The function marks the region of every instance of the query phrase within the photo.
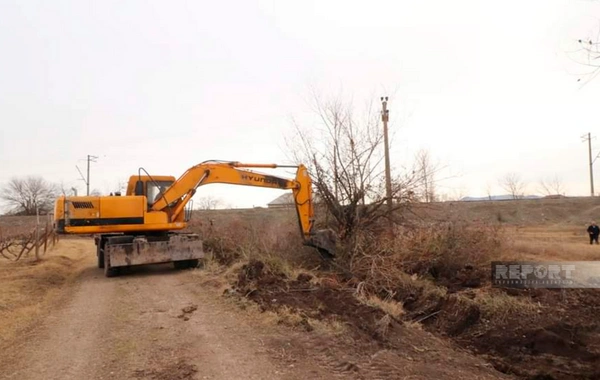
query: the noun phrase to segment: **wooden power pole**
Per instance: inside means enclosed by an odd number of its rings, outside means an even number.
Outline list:
[[[591,133],[589,133],[586,135],[580,136],[582,137],[582,141],[587,141],[588,143],[588,152],[589,160],[588,158],[589,166],[590,188],[592,198],[594,195],[594,191],[593,170],[593,164],[595,160],[592,160],[592,154],[591,139],[592,141]]]
[[[381,97],[382,105],[382,117],[384,137],[385,168],[386,184],[386,196],[387,204],[390,211],[393,206],[392,197],[391,174],[390,164],[388,130],[389,112],[387,108],[388,96],[384,97]]]

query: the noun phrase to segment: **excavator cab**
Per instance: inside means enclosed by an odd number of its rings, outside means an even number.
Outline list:
[[[146,195],[148,203],[149,210],[155,202],[160,199],[166,190],[172,185],[174,181],[146,181]]]
[[[176,180],[174,176],[131,176],[129,180],[127,191],[127,195],[146,196],[147,200],[147,210],[149,210],[154,202],[161,198],[164,193]]]

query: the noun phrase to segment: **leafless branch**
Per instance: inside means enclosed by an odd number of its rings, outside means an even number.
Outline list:
[[[541,179],[539,184],[542,192],[546,195],[564,195],[565,191],[564,185],[562,180],[557,174],[553,177],[545,180]]]
[[[519,199],[523,198],[525,189],[526,189],[526,185],[521,179],[519,174],[512,172],[507,174],[499,180],[499,185],[512,196],[513,199]]]

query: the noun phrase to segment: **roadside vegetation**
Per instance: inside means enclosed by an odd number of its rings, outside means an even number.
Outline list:
[[[497,370],[523,378],[587,379],[598,375],[597,362],[600,358],[600,330],[595,317],[599,311],[600,294],[593,289],[564,291],[548,289],[523,290],[494,288],[490,285],[491,261],[506,259],[599,259],[599,252],[586,244],[586,237],[574,226],[533,227],[495,222],[475,222],[461,218],[425,219],[415,216],[389,230],[378,224],[356,235],[354,249],[332,262],[324,261],[313,248],[302,246],[293,210],[249,210],[245,213],[199,212],[192,229],[202,234],[209,255],[203,270],[197,272],[203,284],[214,286],[225,296],[238,300],[242,307],[253,305],[271,321],[310,333],[327,331],[334,336],[350,336],[362,351],[371,344],[391,350],[400,349],[406,329],[421,329],[435,334],[488,360]],[[213,220],[212,225],[201,221]]]

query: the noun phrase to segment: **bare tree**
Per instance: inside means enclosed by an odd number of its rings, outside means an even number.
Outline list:
[[[393,207],[389,209],[386,205],[383,140],[380,113],[373,110],[373,105],[369,104],[362,117],[357,116],[352,105],[344,102],[338,97],[326,101],[313,93],[313,106],[321,128],[308,130],[294,123],[295,134],[288,144],[293,160],[305,164],[313,180],[316,194],[334,220],[334,228],[342,242],[352,242],[355,232],[372,225],[382,218],[393,219],[399,209],[415,198],[417,170],[409,170],[403,175],[393,175],[392,186]]]
[[[438,163],[434,163],[428,150],[422,149],[416,153],[416,159],[417,179],[420,190],[420,198],[426,202],[434,202],[437,200],[436,181],[436,176],[441,169],[441,167]]]
[[[109,186],[105,186],[104,191],[105,194],[109,194],[111,193],[115,194],[120,193],[121,195],[125,195],[127,190],[128,185],[128,181],[127,179],[119,178]]]
[[[492,201],[492,188],[490,183],[486,183],[486,189],[485,187],[486,194],[488,198],[488,200]]]
[[[519,199],[523,198],[526,186],[526,185],[521,179],[519,174],[512,172],[507,174],[499,180],[499,185],[512,196],[513,199]]]
[[[64,181],[60,181],[58,185],[57,184],[58,194],[61,195],[65,195],[65,196],[73,194],[73,196],[75,192],[74,190],[75,188],[70,186],[70,185],[65,183]]]
[[[198,204],[199,204],[198,209],[203,210],[213,210],[218,208],[221,204],[221,200],[210,195],[207,195],[200,198],[199,197]]]
[[[587,36],[578,39],[574,42],[578,45],[578,49],[573,50],[568,53],[575,55],[575,60],[584,67],[588,68],[587,72],[582,73],[582,76],[587,76],[587,80],[583,83],[587,83],[593,80],[600,72],[600,29],[596,29],[595,31],[590,31]],[[581,76],[577,81],[582,81]]]
[[[600,71],[600,42],[598,36],[595,37],[588,37],[583,39],[579,39],[578,42],[580,49],[576,53],[583,56],[579,63],[589,68],[589,71],[585,74],[589,77],[588,82],[595,78]],[[581,82],[581,78],[577,80]]]
[[[555,174],[556,175],[552,178],[544,180],[545,179],[541,179],[539,184],[542,192],[546,195],[564,195],[565,191],[564,185],[562,180],[559,176]]]
[[[461,188],[453,188],[451,191],[447,192],[440,192],[436,194],[436,196],[435,201],[446,202],[450,202],[461,201],[466,195],[464,187],[459,187]]]
[[[30,176],[23,178],[13,178],[2,188],[0,197],[10,209],[10,212],[14,214],[31,215],[36,215],[37,209],[41,213],[46,213],[52,210],[54,202],[60,191],[57,185],[50,183],[41,177],[37,176]]]

